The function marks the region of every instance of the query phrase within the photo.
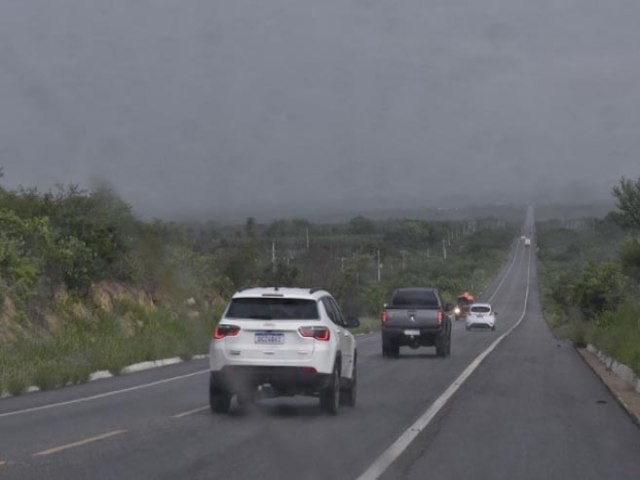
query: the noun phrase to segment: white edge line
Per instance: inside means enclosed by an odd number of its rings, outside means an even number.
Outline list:
[[[122,375],[139,372],[151,369],[182,363],[185,361],[178,357],[172,357],[170,358],[162,359],[134,364],[125,367],[118,373]],[[114,375],[107,370],[101,370],[90,373],[87,383],[114,377]],[[24,394],[36,393],[42,390],[36,386],[30,386],[25,389]],[[209,354],[199,354],[191,357],[191,361],[203,360],[204,359],[209,358]],[[6,392],[0,392],[0,400],[16,396]],[[65,385],[65,387],[78,385],[71,382]]]
[[[143,389],[170,382],[187,378],[209,372],[209,369],[205,369],[190,373],[135,386],[123,389],[111,391],[95,395],[79,398],[72,400],[43,405],[19,410],[2,413],[0,413],[0,418],[9,417],[29,413],[80,403],[91,401]]]
[[[482,362],[513,330],[519,326],[525,317],[528,304],[530,285],[531,260],[532,256],[529,250],[527,277],[527,283],[523,311],[519,319],[512,327],[493,342],[488,348],[478,355],[456,379],[429,407],[393,444],[384,451],[364,473],[359,476],[357,480],[370,480],[379,478],[429,424],[468,378],[478,367]]]

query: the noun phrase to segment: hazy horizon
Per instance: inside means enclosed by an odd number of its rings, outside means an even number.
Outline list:
[[[0,162],[6,172],[1,184],[49,189],[58,183],[88,186],[106,181],[143,216],[165,218],[232,218],[281,212],[355,212],[531,203],[610,204],[612,186],[623,176],[640,177],[640,61],[640,4],[618,0],[607,2],[558,0],[523,3],[504,0],[462,1],[310,0],[167,1],[26,0],[0,3]]]

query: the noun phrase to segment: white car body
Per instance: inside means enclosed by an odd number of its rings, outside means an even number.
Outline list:
[[[356,340],[346,327],[357,326],[357,319],[345,319],[334,299],[327,291],[316,289],[286,288],[253,288],[236,292],[232,298],[215,330],[210,346],[210,366],[212,382],[219,386],[224,383],[227,393],[240,395],[241,387],[238,382],[243,383],[251,391],[269,389],[273,396],[302,394],[315,395],[326,386],[326,380],[335,373],[334,367],[339,370],[341,388],[355,382]]]
[[[495,329],[496,319],[497,314],[489,303],[475,303],[470,306],[466,319],[466,326],[467,330],[476,327]]]

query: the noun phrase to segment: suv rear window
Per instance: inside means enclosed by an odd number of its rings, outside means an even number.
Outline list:
[[[394,293],[391,302],[391,306],[396,307],[413,307],[434,308],[439,308],[438,300],[436,295],[433,291],[425,290],[402,290]]]
[[[492,310],[488,307],[482,306],[475,306],[471,308],[470,311],[474,313],[488,313]]]
[[[284,298],[237,298],[232,300],[226,315],[227,318],[257,319],[262,320],[315,320],[319,319],[319,315],[317,305],[315,300]]]

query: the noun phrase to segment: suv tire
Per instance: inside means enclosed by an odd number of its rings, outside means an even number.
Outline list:
[[[354,362],[352,377],[347,388],[342,389],[340,396],[340,403],[347,406],[352,407],[356,406],[357,394],[357,365],[355,361]]]
[[[323,411],[331,415],[335,415],[338,413],[340,402],[340,367],[337,361],[333,371],[330,377],[329,383],[320,393],[320,405]]]
[[[232,395],[225,390],[215,385],[213,378],[210,378],[209,393],[209,400],[211,411],[218,414],[224,414],[229,412]]]

